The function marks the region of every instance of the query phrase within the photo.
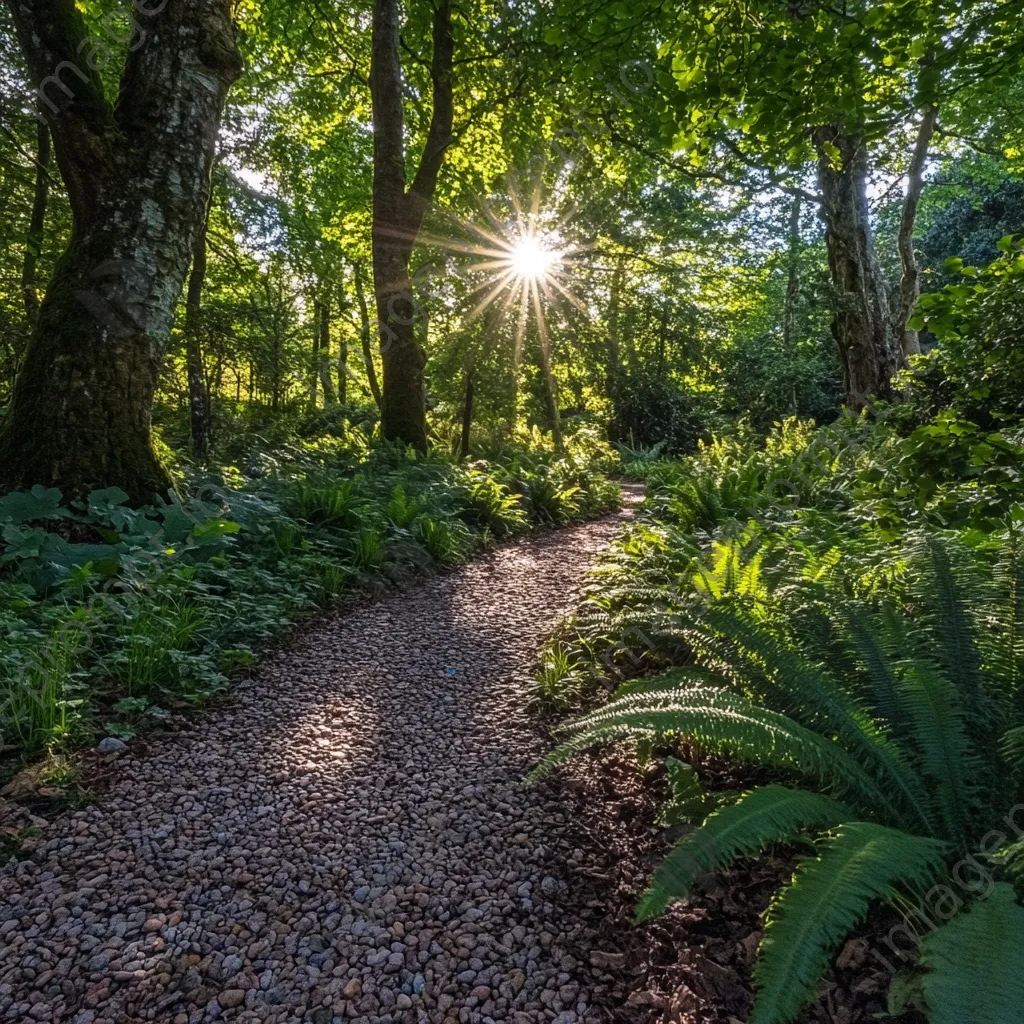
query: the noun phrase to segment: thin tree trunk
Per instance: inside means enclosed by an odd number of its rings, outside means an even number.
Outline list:
[[[360,313],[361,327],[360,335],[362,352],[370,389],[375,403],[379,411],[382,406],[382,397],[375,366],[371,342],[372,326],[364,289],[361,262],[357,261],[353,264],[355,290]]]
[[[322,305],[318,300],[314,300],[313,345],[308,370],[308,377],[309,399],[311,409],[316,410],[318,405],[318,386],[320,362],[321,324],[323,313]]]
[[[452,34],[450,0],[439,0],[434,9],[431,71],[433,110],[427,139],[413,183],[406,190],[403,81],[399,52],[400,19],[399,0],[376,0],[373,11],[371,72],[370,77],[374,130],[373,237],[374,283],[383,362],[382,431],[386,439],[399,441],[425,453],[427,446],[425,390],[423,372],[427,358],[415,335],[416,310],[408,264],[426,212],[432,200],[439,172],[452,138],[452,70],[454,43]]]
[[[799,289],[799,249],[800,237],[799,232],[802,201],[800,196],[794,196],[790,209],[788,244],[788,276],[785,296],[783,326],[783,345],[787,355],[792,355],[795,343],[795,321],[796,305]]]
[[[540,322],[538,325],[540,334],[538,347],[540,363],[544,384],[544,392],[549,424],[551,431],[556,451],[560,452],[564,451],[564,442],[561,429],[556,382],[552,371],[548,340]]]
[[[666,346],[669,320],[670,316],[670,301],[666,299],[663,302],[660,320],[657,347],[657,375],[660,380],[664,375],[666,360]]]
[[[474,410],[475,386],[474,382],[475,374],[475,361],[472,361],[466,368],[464,376],[464,391],[460,453],[460,459],[464,460],[469,457],[470,450],[471,432]]]
[[[331,375],[332,366],[331,347],[331,326],[332,304],[329,290],[325,285],[325,294],[321,301],[319,356],[319,376],[324,398],[325,406],[337,405],[338,397]]]
[[[157,375],[207,205],[215,142],[225,93],[241,69],[228,0],[178,0],[146,15],[146,35],[130,47],[116,107],[109,102],[98,73],[80,70],[96,63],[79,52],[91,44],[81,13],[70,0],[38,4],[8,0],[14,23],[51,132],[56,159],[68,190],[73,219],[72,238],[50,281],[16,382],[8,416],[0,433],[0,492],[40,484],[61,488],[66,497],[80,497],[97,487],[119,485],[136,505],[152,501],[171,484],[151,445],[151,414]]]
[[[819,171],[829,264],[835,296],[832,331],[843,367],[846,406],[856,414],[867,408],[871,395],[887,401],[895,398],[891,381],[900,363],[899,347],[893,336],[886,285],[877,256],[872,233],[866,187],[868,157],[862,141],[833,127],[820,127],[813,131],[813,139],[819,153]],[[834,166],[832,158],[837,152],[839,166]]]
[[[39,122],[37,129],[37,141],[34,196],[23,261],[21,282],[27,318],[31,325],[35,322],[39,308],[36,274],[37,263],[44,245],[45,220],[48,204],[51,155],[51,143],[49,129],[45,122]]]
[[[348,377],[350,372],[348,364],[348,345],[343,335],[340,340],[337,367],[338,378],[337,397],[340,404],[346,404],[348,397]]]
[[[610,287],[607,341],[607,354],[606,385],[610,396],[614,399],[617,393],[621,366],[619,335],[619,321],[621,305],[621,296],[625,274],[624,256],[620,256],[612,276]]]
[[[903,360],[921,352],[918,331],[906,328],[920,295],[920,271],[913,244],[913,237],[917,211],[924,183],[924,169],[932,137],[935,130],[938,112],[934,106],[929,106],[923,113],[907,178],[907,187],[898,235],[898,246],[902,269],[900,299],[895,332],[900,341]]]
[[[204,373],[201,334],[202,297],[208,264],[207,241],[209,219],[212,211],[213,194],[211,189],[206,215],[196,240],[191,271],[188,282],[184,333],[186,350],[186,360],[190,413],[191,450],[197,460],[204,463],[208,454],[208,392],[204,382]]]
[[[785,297],[783,323],[783,346],[792,368],[795,346],[795,328],[796,308],[799,291],[799,269],[800,223],[802,198],[798,195],[793,197],[790,211],[788,249],[788,276]],[[791,387],[790,403],[792,413],[796,414],[798,405],[795,382]]]

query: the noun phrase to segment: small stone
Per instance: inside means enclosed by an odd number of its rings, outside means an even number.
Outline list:
[[[358,978],[352,978],[343,989],[343,993],[347,999],[354,1000],[358,999],[362,993],[362,981]]]
[[[108,736],[101,740],[97,748],[100,753],[119,753],[127,750],[127,744],[118,738]]]
[[[230,955],[225,957],[221,965],[224,973],[225,977],[230,977],[236,975],[242,970],[243,964],[242,958],[236,955]]]
[[[237,1008],[243,1004],[245,1000],[245,990],[237,988],[225,990],[218,995],[217,1001],[222,1008],[227,1009]]]

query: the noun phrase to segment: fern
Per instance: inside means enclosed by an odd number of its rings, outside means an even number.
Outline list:
[[[900,886],[921,887],[927,885],[944,868],[942,844],[869,822],[852,822],[840,826],[820,846],[818,857],[803,861],[790,884],[770,907],[754,977],[758,993],[749,1024],[789,1024],[816,991],[818,980],[830,964],[832,955],[852,928],[864,919],[873,900],[892,900]]]
[[[1024,910],[1016,902],[1012,886],[1000,882],[986,900],[975,903],[968,912],[960,914],[924,939],[922,946],[922,964],[929,970],[923,979],[923,991],[932,1024],[962,1024],[969,1021],[1004,1024],[1021,1019],[1021,980],[1024,976]]]
[[[727,867],[738,857],[757,853],[770,843],[796,840],[806,828],[824,829],[839,824],[851,817],[850,811],[842,804],[827,797],[772,784],[742,794],[737,802],[712,814],[702,828],[683,839],[657,869],[653,883],[642,899],[637,911],[638,920],[646,920],[663,912],[671,901],[685,896],[694,882],[702,875]]]
[[[596,744],[626,739],[655,739],[676,733],[694,739],[705,749],[727,752],[741,762],[792,767],[839,794],[855,799],[859,806],[892,808],[887,796],[873,778],[837,744],[781,714],[755,704],[738,693],[708,684],[708,674],[695,669],[675,669],[657,678],[622,688],[612,702],[573,723],[570,738],[550,754],[534,772],[534,777],[541,777],[580,751]]]
[[[933,802],[942,821],[945,835],[953,841],[957,849],[963,849],[969,841],[969,828],[971,796],[967,780],[977,774],[978,762],[972,752],[965,728],[959,696],[954,686],[939,672],[922,660],[916,660],[907,666],[899,690],[898,699],[912,727],[917,748],[921,754],[923,771],[932,784]]]

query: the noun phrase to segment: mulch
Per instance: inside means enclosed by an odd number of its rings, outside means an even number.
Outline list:
[[[617,954],[596,953],[596,966],[607,966],[607,984],[620,1024],[745,1024],[752,1004],[752,974],[763,925],[762,917],[774,894],[791,876],[800,854],[796,848],[780,848],[762,857],[739,862],[733,870],[704,877],[690,898],[674,905],[664,916],[643,925],[634,924],[634,909],[655,867],[672,848],[672,832],[655,823],[668,786],[660,759],[641,771],[629,746],[621,745],[578,755],[556,780],[579,832],[579,847],[591,851],[593,867],[585,868],[579,882],[588,889],[591,907],[600,907],[605,946]],[[885,1012],[890,972],[870,954],[875,938],[885,935],[896,919],[891,911],[880,910],[846,942],[820,986],[818,998],[802,1014],[798,1024],[855,1024],[872,1021]],[[772,774],[711,759],[698,766],[703,785],[710,790],[744,789],[772,780]],[[904,1024],[921,1024],[925,1017],[912,1013],[888,1019]]]

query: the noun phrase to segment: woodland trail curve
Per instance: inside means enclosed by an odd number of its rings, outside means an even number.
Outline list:
[[[238,687],[238,704],[201,722],[193,732],[158,740],[145,753],[122,755],[114,784],[95,804],[52,821],[33,859],[0,870],[0,1020],[116,1024],[148,1020],[194,1024],[211,1020],[380,1024],[595,1022],[612,1019],[600,1005],[601,988],[586,961],[597,936],[574,912],[573,868],[583,860],[566,810],[549,788],[525,789],[521,779],[546,749],[526,708],[524,674],[559,615],[570,608],[589,564],[620,531],[628,511],[606,519],[519,542],[446,575],[421,580],[377,602],[327,618]]]

